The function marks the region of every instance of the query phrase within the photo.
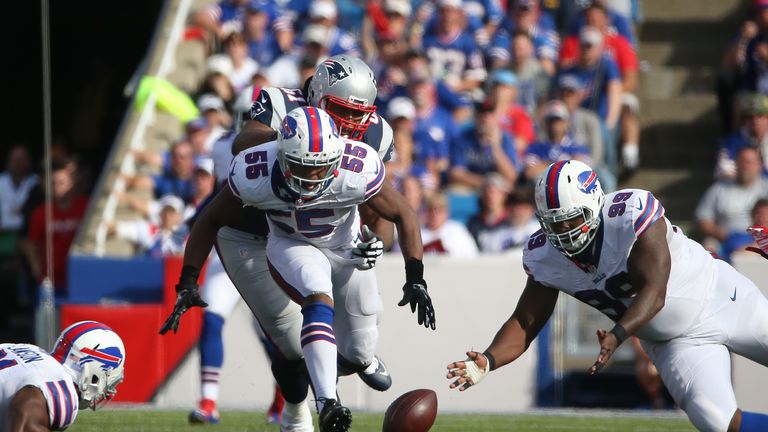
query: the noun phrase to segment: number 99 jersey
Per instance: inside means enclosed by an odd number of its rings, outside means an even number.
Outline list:
[[[620,320],[636,294],[637,287],[632,287],[627,268],[627,261],[635,241],[655,222],[666,224],[666,238],[671,257],[671,269],[667,288],[665,305],[659,313],[636,333],[639,338],[655,341],[668,340],[681,334],[690,327],[713,293],[716,273],[714,259],[702,246],[686,237],[680,228],[672,225],[664,216],[664,207],[650,192],[638,189],[625,189],[605,195],[605,202],[601,210],[601,222],[592,245],[588,246],[589,263],[582,263],[570,259],[553,247],[541,229],[532,235],[524,248],[523,263],[526,273],[536,281],[546,286],[560,290],[599,310],[614,321]]]
[[[354,247],[360,228],[357,205],[366,201],[380,191],[385,181],[385,168],[376,151],[365,143],[344,139],[344,152],[337,174],[324,192],[310,199],[302,200],[288,188],[277,161],[278,142],[274,141],[243,151],[234,158],[231,165],[228,183],[231,190],[245,205],[253,206],[266,211],[271,235],[285,236],[310,243],[317,247],[332,249]]]

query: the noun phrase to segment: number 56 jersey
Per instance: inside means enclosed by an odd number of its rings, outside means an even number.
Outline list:
[[[275,141],[245,150],[232,160],[228,182],[233,193],[247,206],[253,206],[266,211],[271,235],[283,236],[310,243],[320,248],[336,249],[354,247],[361,227],[357,207],[380,191],[385,181],[385,168],[376,151],[364,143],[343,139],[345,147],[338,173],[331,181],[323,193],[311,199],[303,200],[289,188],[277,161],[278,142]]]
[[[638,189],[625,189],[606,195],[601,214],[601,222],[592,244],[587,249],[589,263],[575,262],[553,247],[541,229],[531,236],[523,252],[523,264],[527,273],[538,282],[546,286],[560,290],[599,310],[614,321],[620,320],[634,298],[639,287],[633,287],[628,274],[627,261],[635,242],[655,222],[666,224],[666,238],[671,257],[671,269],[667,287],[665,305],[659,313],[636,333],[638,337],[649,340],[662,341],[677,337],[689,329],[712,296],[716,274],[714,259],[702,246],[686,237],[680,228],[672,225],[664,216],[664,207],[650,192]]]

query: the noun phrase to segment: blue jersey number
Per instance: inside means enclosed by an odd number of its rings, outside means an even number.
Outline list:
[[[623,272],[608,278],[605,282],[605,286],[604,290],[593,289],[576,292],[574,295],[577,299],[601,311],[614,321],[620,320],[628,308],[618,299],[628,298],[635,294],[636,289],[632,286],[627,272]]]
[[[329,224],[314,224],[312,219],[325,218],[334,216],[334,209],[308,209],[310,210],[296,211],[293,214],[296,225],[296,229],[283,222],[275,220],[275,217],[291,218],[291,212],[287,211],[273,210],[267,211],[273,223],[285,232],[291,234],[297,232],[308,238],[316,238],[325,236],[333,232],[334,226]]]
[[[246,178],[250,180],[264,176],[264,177],[268,176],[267,152],[263,151],[257,151],[246,154],[244,158],[245,163],[248,164],[245,171]]]
[[[609,207],[608,214],[609,217],[614,217],[623,215],[625,211],[626,207],[626,201],[632,196],[632,192],[625,192],[621,193],[617,193],[612,200],[613,204]]]

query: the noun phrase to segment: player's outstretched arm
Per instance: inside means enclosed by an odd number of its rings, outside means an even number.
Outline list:
[[[197,283],[200,271],[212,248],[219,228],[232,222],[241,207],[239,200],[232,193],[229,187],[224,187],[210,203],[198,214],[191,231],[184,253],[184,263],[180,277],[176,287],[177,297],[174,309],[160,329],[160,334],[165,334],[170,330],[177,331],[181,317],[188,309],[195,306],[206,307],[206,303],[200,298]]]
[[[590,375],[596,373],[604,366],[621,343],[649,321],[662,309],[665,303],[666,290],[671,268],[671,258],[666,238],[666,223],[663,217],[656,221],[642,234],[637,239],[628,258],[627,266],[631,284],[638,291],[634,299],[623,316],[609,332],[603,329],[596,330],[601,349],[597,360],[589,370]]]
[[[273,141],[277,139],[277,132],[269,126],[256,120],[249,120],[236,137],[232,145],[231,151],[233,155],[237,155],[242,151],[260,144]]]
[[[490,346],[482,353],[471,351],[467,352],[468,359],[451,363],[447,366],[448,370],[447,379],[456,379],[450,384],[450,388],[457,388],[461,391],[479,383],[490,371],[512,362],[525,352],[546,323],[553,311],[558,297],[558,291],[540,284],[529,276],[524,290],[513,314],[499,330]]]
[[[410,207],[403,196],[398,193],[389,182],[385,182],[380,191],[366,202],[375,212],[385,219],[395,223],[399,234],[399,242],[405,262],[406,272],[406,282],[403,288],[404,295],[398,305],[403,306],[409,303],[412,311],[417,313],[418,323],[428,328],[436,329],[435,313],[432,302],[427,290],[427,285],[423,277],[423,247],[418,219],[415,213]]]
[[[46,432],[50,431],[47,405],[44,396],[39,388],[32,386],[26,386],[17,392],[11,401],[9,406],[7,419],[0,420],[7,422],[4,429],[10,432]]]

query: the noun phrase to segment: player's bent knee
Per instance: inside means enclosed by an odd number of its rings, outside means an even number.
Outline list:
[[[691,401],[685,409],[686,413],[693,424],[698,430],[708,432],[720,432],[727,431],[734,414],[734,409],[726,409],[721,406],[717,406],[713,400],[706,398],[697,398]]]

